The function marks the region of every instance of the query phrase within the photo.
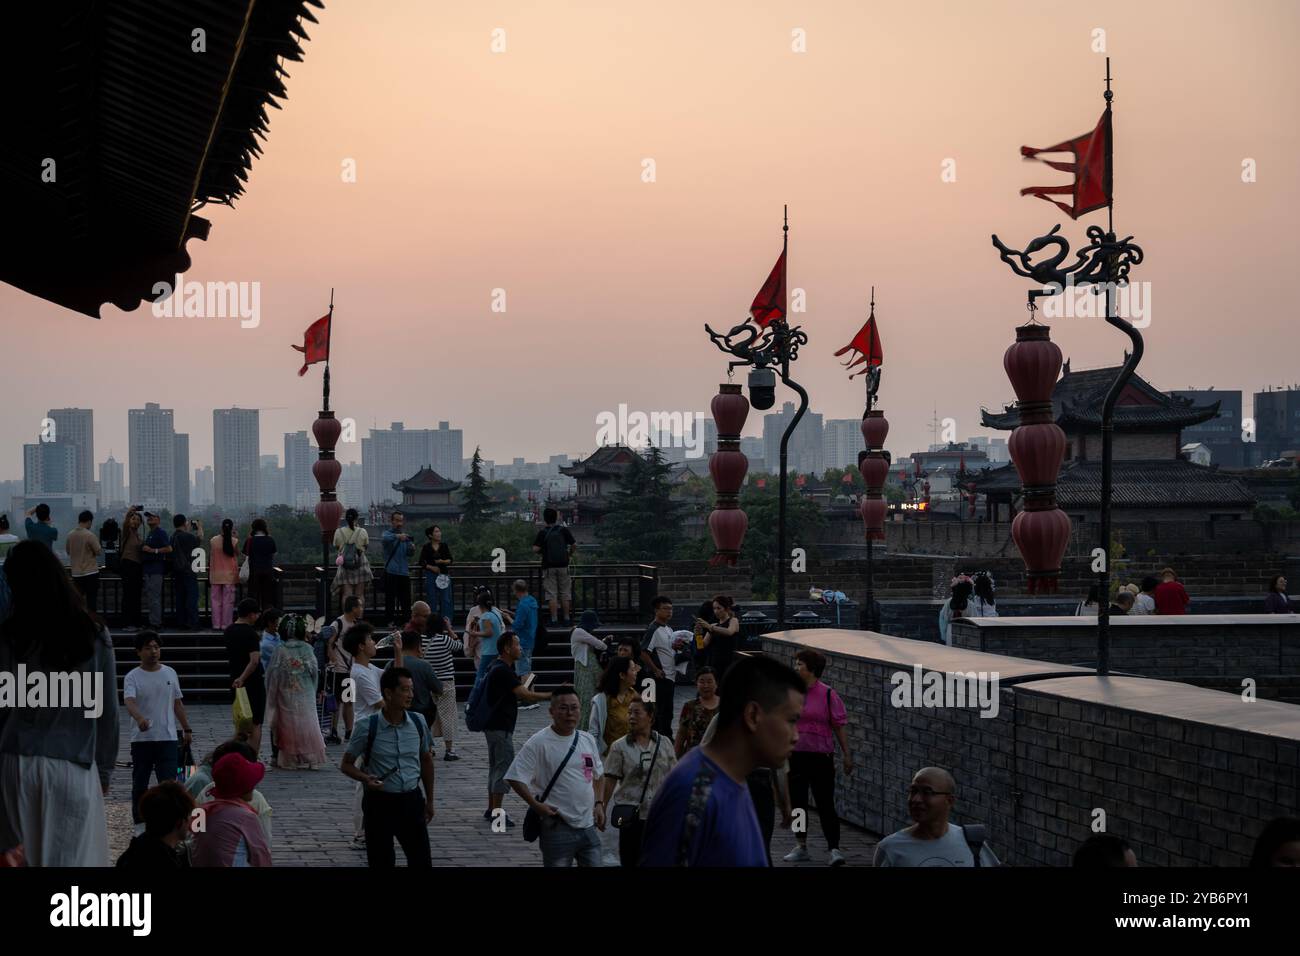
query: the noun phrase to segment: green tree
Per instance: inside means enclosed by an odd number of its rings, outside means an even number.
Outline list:
[[[776,478],[769,478],[765,488],[759,488],[752,480],[742,491],[740,503],[748,518],[748,528],[741,550],[741,559],[750,562],[754,575],[752,589],[756,599],[774,600],[776,596],[776,563],[778,559],[789,561],[791,555],[778,556],[779,486]],[[809,551],[825,520],[820,508],[813,500],[796,493],[791,481],[787,501],[787,550],[802,546]]]
[[[681,546],[681,503],[673,498],[669,467],[656,447],[651,446],[647,458],[636,454],[620,479],[611,499],[611,503],[596,530],[604,559],[615,561],[640,561],[663,560],[675,555]]]
[[[462,523],[473,527],[485,523],[492,513],[494,506],[489,489],[489,484],[483,474],[480,448],[476,446],[467,485],[461,490],[462,508]]]

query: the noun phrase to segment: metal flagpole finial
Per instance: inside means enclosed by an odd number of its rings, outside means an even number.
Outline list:
[[[788,204],[783,204],[783,232],[788,234]]]
[[[874,317],[874,286],[872,286],[871,291],[870,308],[869,317]]]
[[[1109,106],[1113,96],[1110,85],[1112,79],[1110,71],[1110,59],[1108,55],[1106,58],[1106,74],[1105,78],[1106,84],[1106,90],[1104,94],[1104,98]]]

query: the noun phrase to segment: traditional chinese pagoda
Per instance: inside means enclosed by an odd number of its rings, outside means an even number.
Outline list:
[[[458,521],[462,512],[461,506],[452,500],[452,494],[461,487],[461,483],[451,481],[442,477],[429,466],[425,466],[409,479],[393,483],[392,488],[402,494],[400,509],[409,521],[419,524],[428,521]]]
[[[1160,391],[1135,374],[1119,396],[1114,415],[1112,506],[1120,519],[1162,521],[1236,519],[1248,514],[1256,501],[1238,479],[1213,467],[1194,464],[1181,456],[1181,430],[1215,418],[1220,403],[1199,404]],[[1093,522],[1099,519],[1101,497],[1101,412],[1106,393],[1119,371],[1118,367],[1073,371],[1067,359],[1051,396],[1054,419],[1066,435],[1066,451],[1056,490],[1058,505],[1077,522]],[[986,497],[984,519],[994,522],[1009,521],[1017,509],[1022,484],[1014,465],[983,471],[973,479],[976,491]],[[981,409],[983,426],[1008,432],[1018,425],[1017,411],[1010,404],[1000,414]]]
[[[567,517],[576,518],[578,524],[598,522],[609,506],[610,498],[617,487],[620,479],[638,454],[632,449],[622,445],[607,445],[598,449],[590,456],[571,465],[559,468],[561,473],[576,480],[577,484],[576,497],[563,503],[562,507]]]

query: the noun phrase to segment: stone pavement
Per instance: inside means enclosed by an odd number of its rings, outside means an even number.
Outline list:
[[[355,784],[338,770],[344,749],[342,744],[327,747],[332,766],[316,771],[294,771],[269,768],[259,788],[272,806],[273,858],[276,866],[365,866],[365,852],[351,847],[352,798]],[[541,866],[539,849],[523,841],[519,827],[495,834],[481,815],[486,808],[487,752],[484,736],[465,731],[462,715],[455,746],[462,759],[453,763],[442,760],[443,746],[439,739],[435,764],[436,815],[429,828],[434,866]],[[131,839],[129,717],[122,709],[121,750],[107,805],[111,859],[115,860]],[[188,708],[197,760],[202,758],[232,733],[228,705],[195,705]],[[814,810],[809,813],[809,846],[813,862],[787,865],[779,858],[794,846],[793,838],[779,829],[773,838],[772,853],[777,866],[824,866],[827,854]],[[865,831],[842,824],[842,848],[852,865],[869,865],[876,839]],[[521,711],[515,735],[516,748],[550,721],[545,704],[534,710]],[[511,792],[503,803],[511,820],[521,824],[526,806]],[[692,694],[693,688],[677,687],[676,711]],[[269,761],[269,736],[264,729],[262,759]],[[399,863],[404,862],[400,848],[396,849]]]

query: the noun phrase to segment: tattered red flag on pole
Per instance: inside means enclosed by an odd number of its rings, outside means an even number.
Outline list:
[[[883,365],[883,353],[875,316],[871,315],[849,344],[835,352],[836,358],[852,351],[857,354],[849,361],[841,364],[848,368],[852,368],[866,362],[866,367],[849,375],[850,379],[859,374],[865,374],[871,367]]]
[[[750,315],[759,326],[764,328],[773,320],[784,321],[786,316],[786,254],[784,249],[769,275],[751,305]]]
[[[304,332],[304,342],[302,346],[292,345],[293,349],[304,353],[304,363],[298,374],[304,376],[310,365],[329,359],[330,336],[330,314],[313,322]]]
[[[1040,160],[1055,169],[1075,173],[1073,184],[1057,186],[1032,186],[1020,190],[1020,195],[1034,195],[1056,205],[1076,220],[1082,215],[1108,206],[1112,200],[1112,155],[1113,145],[1111,113],[1107,108],[1093,131],[1048,148],[1021,147],[1022,156],[1035,159],[1042,153],[1073,153],[1074,162]],[[1050,199],[1048,195],[1066,195],[1072,197],[1069,205],[1054,199]]]

